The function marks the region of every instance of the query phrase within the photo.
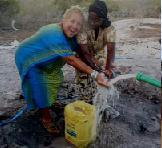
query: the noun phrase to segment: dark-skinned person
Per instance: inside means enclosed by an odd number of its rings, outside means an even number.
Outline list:
[[[111,24],[111,22],[107,16],[108,10],[106,5],[104,1],[101,1],[97,0],[89,6],[88,15],[88,19],[86,27],[84,27],[83,31],[77,36],[78,44],[80,45],[80,49],[78,50],[77,51],[78,56],[88,65],[92,67],[94,69],[98,71],[103,71],[109,79],[113,77],[113,73],[112,69],[115,65],[114,66],[115,48],[115,37],[116,33],[115,29]],[[94,96],[96,88],[94,83],[92,79],[87,75],[77,71],[76,74],[75,82],[81,86],[79,87],[83,88],[83,91],[82,96],[83,100],[87,100],[89,102]]]
[[[107,80],[105,78],[103,73],[100,73],[94,70],[89,66],[85,64],[85,63],[75,56],[75,51],[78,47],[76,40],[76,36],[81,29],[84,21],[84,17],[80,7],[76,6],[72,6],[71,8],[66,10],[60,23],[50,24],[42,27],[34,34],[29,38],[25,39],[19,46],[16,51],[15,57],[15,61],[21,80],[22,92],[26,102],[27,102],[27,106],[29,110],[38,109],[41,114],[41,121],[45,129],[50,133],[54,135],[60,135],[60,130],[52,120],[51,112],[50,107],[53,105],[57,98],[57,93],[60,86],[63,80],[63,73],[61,69],[65,63],[66,63],[74,67],[78,70],[83,72],[89,75],[99,84],[106,87],[108,86]]]

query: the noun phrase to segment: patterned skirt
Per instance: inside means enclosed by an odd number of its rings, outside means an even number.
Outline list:
[[[77,94],[79,95],[81,100],[83,100],[88,103],[92,103],[92,100],[95,95],[97,88],[97,86],[95,82],[90,76],[91,75],[89,75],[76,71],[76,75],[75,80],[76,85],[75,89],[76,93]]]
[[[79,93],[76,93],[80,96],[81,100],[83,100],[89,103],[91,103],[93,98],[94,97],[97,90],[97,86],[95,82],[91,77],[92,76],[83,73],[76,70],[76,74],[75,81],[77,87],[76,87]],[[97,52],[94,57],[99,61],[99,66],[101,67],[105,67],[105,62],[106,64],[105,59],[106,59],[104,55],[105,55],[104,53],[105,51],[103,50],[101,50]]]

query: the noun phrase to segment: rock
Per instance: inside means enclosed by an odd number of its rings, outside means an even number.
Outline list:
[[[161,114],[157,114],[156,117],[156,118],[160,120],[161,118]]]
[[[154,123],[153,121],[152,124],[150,124],[147,128],[147,129],[149,132],[153,132],[160,131],[160,123],[155,119]]]
[[[120,113],[112,107],[110,106],[108,107],[104,110],[103,116],[103,120],[106,121],[116,118],[120,115]]]

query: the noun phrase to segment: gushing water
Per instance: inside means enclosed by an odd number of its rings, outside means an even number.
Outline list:
[[[117,90],[114,86],[112,86],[108,88],[103,87],[99,86],[97,88],[97,92],[94,98],[93,99],[93,103],[96,107],[96,116],[97,122],[96,120],[97,130],[100,125],[103,113],[105,110],[105,109],[109,108],[110,109],[114,109],[116,105],[117,101],[119,98],[119,92]]]
[[[96,107],[96,124],[97,130],[101,129],[100,128],[99,129],[100,125],[102,119],[103,113],[107,110],[110,116],[114,116],[112,117],[114,118],[118,116],[119,116],[119,112],[116,110],[116,106],[118,102],[119,97],[119,93],[117,89],[112,85],[114,84],[120,80],[134,78],[137,76],[134,74],[125,74],[127,75],[122,75],[115,77],[117,78],[112,79],[109,81],[110,87],[106,88],[101,86],[97,86],[97,93],[96,93],[94,98],[93,99],[93,103]],[[98,131],[96,132],[98,133],[100,131]]]
[[[137,77],[136,76],[136,74],[127,74],[125,75],[120,75],[115,78],[110,80],[109,84],[112,85],[119,81],[120,80],[128,79],[133,78]]]

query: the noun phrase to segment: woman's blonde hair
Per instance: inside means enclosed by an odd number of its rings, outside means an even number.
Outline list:
[[[82,17],[84,21],[84,17],[82,9],[79,5],[75,5],[77,6],[72,6],[68,9],[67,9],[63,15],[63,19],[66,19],[70,17],[72,15],[70,14],[76,13],[80,14]]]

